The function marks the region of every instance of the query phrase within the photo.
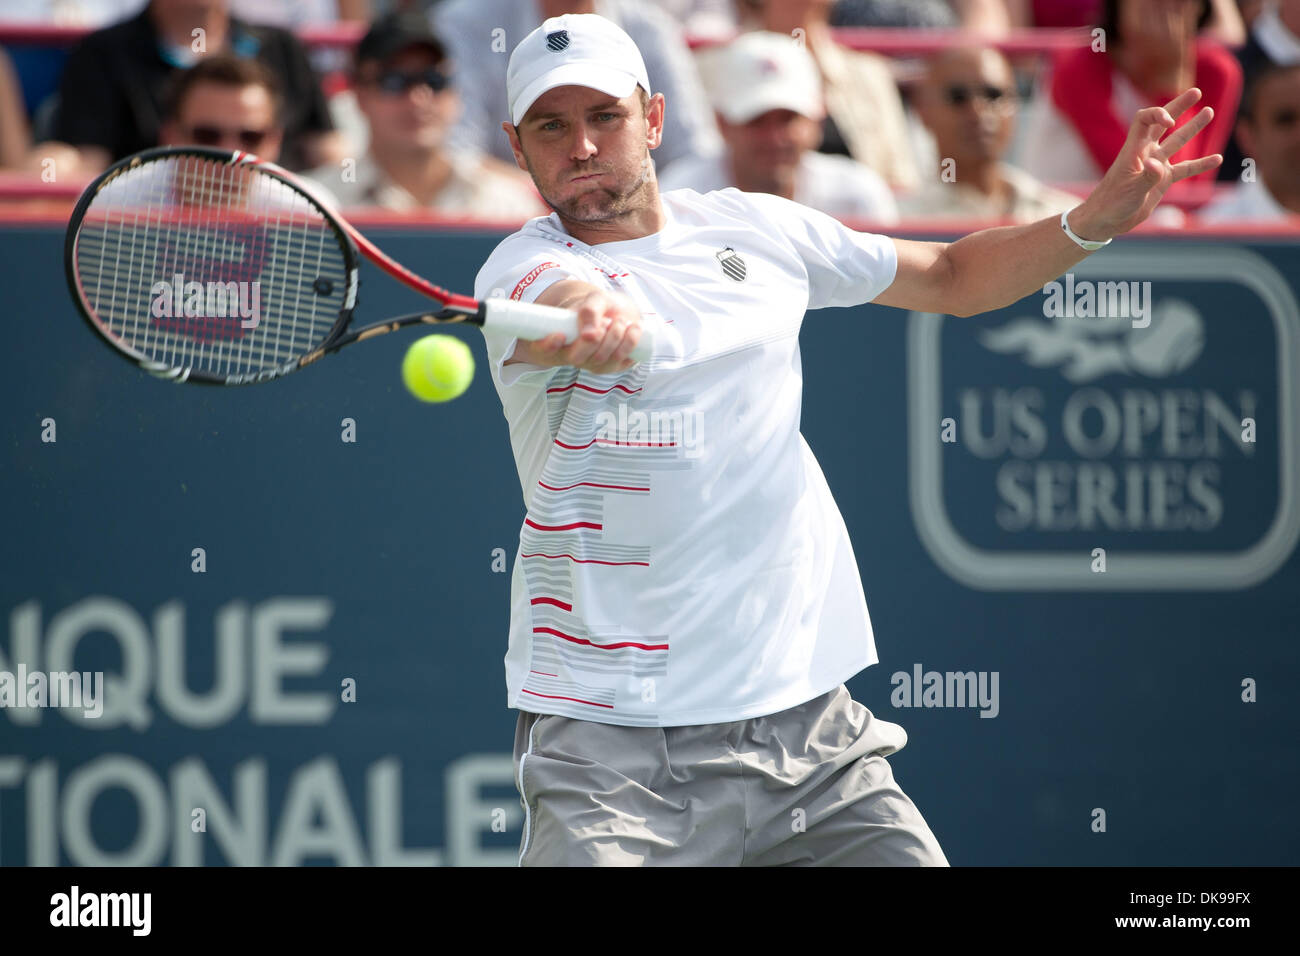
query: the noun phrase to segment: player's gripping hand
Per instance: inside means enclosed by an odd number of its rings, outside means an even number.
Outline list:
[[[579,335],[572,343],[566,344],[564,333],[557,333],[535,342],[519,341],[512,357],[506,364],[519,361],[543,367],[572,366],[597,374],[615,374],[636,364],[629,356],[640,340],[642,318],[636,306],[626,295],[607,291],[577,280],[565,280],[549,286],[536,302],[577,311]]]

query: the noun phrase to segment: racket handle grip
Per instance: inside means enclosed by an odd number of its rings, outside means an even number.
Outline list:
[[[578,335],[577,315],[573,311],[559,308],[498,298],[484,300],[482,313],[484,326],[529,341],[539,340],[557,332],[564,332],[568,343],[574,342]],[[653,352],[654,338],[651,326],[643,321],[641,328],[641,337],[630,357],[639,363],[649,359]]]

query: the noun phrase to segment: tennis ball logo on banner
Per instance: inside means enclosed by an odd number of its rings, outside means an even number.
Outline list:
[[[957,581],[986,590],[1134,590],[1246,588],[1267,578],[1288,558],[1300,536],[1300,511],[1290,500],[1300,482],[1300,450],[1294,377],[1300,362],[1300,308],[1282,273],[1269,259],[1241,248],[1133,246],[1122,255],[1096,256],[1008,309],[964,319],[914,312],[909,318],[909,459],[912,515],[920,538],[935,561]],[[1095,548],[1105,551],[1104,574],[1093,560]]]

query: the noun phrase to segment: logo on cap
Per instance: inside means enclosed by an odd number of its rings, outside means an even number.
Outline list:
[[[560,52],[566,49],[570,43],[570,38],[567,30],[560,30],[547,34],[546,39],[546,47],[553,52]]]
[[[733,280],[739,282],[745,279],[747,271],[745,260],[730,247],[726,247],[716,254],[724,273]]]

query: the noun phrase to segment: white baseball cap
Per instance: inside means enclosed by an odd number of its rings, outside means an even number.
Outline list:
[[[638,85],[650,92],[646,69],[640,52],[628,34],[610,20],[595,14],[568,14],[548,19],[519,43],[511,54],[507,72],[507,91],[512,123],[518,125],[534,102],[551,89],[568,85],[588,87],[618,98],[629,96]]]
[[[766,112],[777,109],[787,109],[816,120],[824,116],[821,78],[815,61],[799,42],[785,34],[757,31],[743,34],[719,51],[710,71],[713,81],[710,88],[710,99],[714,109],[728,121],[735,124],[745,123]]]

